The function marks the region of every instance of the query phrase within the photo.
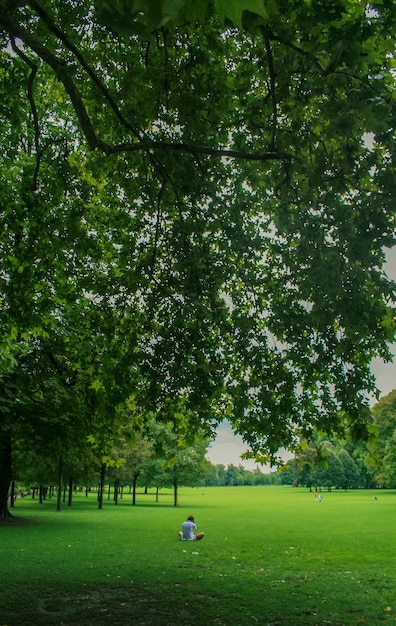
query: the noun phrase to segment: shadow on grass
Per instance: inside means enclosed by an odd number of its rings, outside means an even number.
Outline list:
[[[13,515],[10,517],[0,517],[0,529],[4,527],[16,527],[14,528],[33,526],[41,524],[38,519],[34,518],[26,517],[28,516],[18,517],[17,515]]]
[[[11,584],[3,582],[0,598],[0,626],[78,626],[221,626],[248,626],[256,624],[262,626],[355,626],[364,623],[370,626],[381,626],[394,621],[392,613],[387,611],[385,598],[391,592],[382,584],[378,594],[374,589],[371,601],[363,590],[367,588],[366,581],[355,581],[356,592],[354,598],[345,590],[347,579],[340,579],[339,574],[329,572],[326,576],[327,588],[325,597],[319,593],[321,587],[313,573],[309,577],[302,572],[280,578],[281,571],[269,569],[255,580],[243,571],[230,575],[213,574],[207,567],[176,566],[168,571],[135,571],[130,581],[86,582],[75,583],[51,580],[44,582],[37,579]],[[364,589],[358,591],[361,582]],[[385,581],[391,586],[394,581]]]
[[[171,595],[169,587],[157,583],[155,587],[131,585],[89,584],[77,587],[67,585],[60,588],[55,586],[14,588],[3,594],[0,603],[1,624],[9,626],[20,626],[26,624],[37,626],[117,626],[125,625],[142,626],[197,626],[203,623],[212,624],[242,624],[244,620],[236,622],[224,616],[218,616],[214,605],[219,604],[220,598],[215,596],[208,596],[197,593],[187,598],[181,587],[173,589]]]
[[[182,574],[178,583],[157,579],[149,582],[109,583],[86,583],[77,585],[57,583],[42,585],[38,583],[3,587],[0,603],[0,624],[8,626],[20,626],[30,624],[37,626],[200,626],[247,626],[255,624],[262,626],[316,626],[320,625],[343,626],[365,622],[371,626],[383,625],[383,619],[363,619],[361,610],[351,607],[339,615],[332,614],[330,606],[318,608],[316,601],[301,588],[300,593],[296,593],[296,580],[291,587],[286,580],[282,589],[271,586],[257,586],[254,590],[245,585],[243,580],[211,585],[210,575],[205,581],[197,580],[195,586],[190,580],[185,586]],[[255,605],[253,609],[249,596],[253,592],[255,596]]]

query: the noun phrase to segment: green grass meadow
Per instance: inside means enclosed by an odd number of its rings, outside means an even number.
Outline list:
[[[75,494],[72,508],[64,505],[61,512],[55,512],[55,498],[41,504],[29,498],[18,500],[13,511],[18,520],[0,524],[0,626],[49,625],[124,626],[238,626],[242,625],[295,626],[321,625],[344,626],[363,624],[372,626],[396,623],[396,491],[360,491],[323,493],[323,502],[317,502],[308,490],[288,487],[214,487],[180,490],[180,506],[174,509],[171,491],[163,491],[157,504],[154,494],[138,494],[137,506],[131,507],[131,496],[125,495],[118,505],[106,500],[103,509],[98,511],[95,495]],[[190,514],[194,514],[198,527],[207,534],[201,542],[182,542],[176,537],[182,521]]]

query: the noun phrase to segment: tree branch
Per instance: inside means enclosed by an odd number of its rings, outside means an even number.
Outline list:
[[[202,155],[254,161],[287,160],[291,159],[291,155],[274,151],[275,152],[259,152],[255,153],[221,148],[215,148],[194,144],[176,143],[163,141],[147,140],[134,143],[126,143],[111,145],[100,141],[100,149],[106,154],[111,154],[133,152],[140,151],[151,152],[159,150],[167,150],[176,152],[189,153],[193,155]]]
[[[334,62],[327,67],[323,66],[315,56],[315,55],[290,41],[287,40],[271,32],[269,34],[270,40],[275,41],[287,47],[312,61],[312,62],[319,70],[322,76],[326,76],[330,74],[339,74],[343,76],[347,76],[352,79],[365,84],[374,93],[378,95],[379,93],[372,84],[361,76],[357,75],[345,70],[337,70]]]
[[[277,117],[278,119],[277,106],[276,91],[275,87],[276,83],[276,77],[270,40],[267,30],[264,27],[262,30],[265,43],[268,62],[269,73],[270,81],[270,89],[272,104],[272,128],[270,146],[272,150],[274,149],[277,126]]]
[[[91,120],[87,112],[80,93],[74,83],[69,73],[67,64],[46,48],[32,35],[24,28],[15,23],[6,13],[0,10],[0,23],[8,33],[11,40],[18,38],[40,58],[51,67],[59,81],[64,85],[65,89],[69,96],[83,132],[87,141],[89,148],[93,150],[99,147],[101,143],[97,136]]]
[[[12,21],[9,16],[0,11],[0,23],[7,31],[12,39],[17,37],[53,70],[57,78],[63,85],[69,97],[90,150],[98,150],[107,155],[143,151],[150,153],[161,150],[165,150],[196,155],[204,155],[223,158],[237,159],[262,162],[276,160],[291,160],[291,155],[274,151],[256,153],[205,146],[151,140],[147,138],[136,142],[113,144],[106,143],[97,135],[94,125],[86,109],[82,96],[73,79],[67,63],[49,50],[30,33],[24,28]]]
[[[33,183],[32,187],[34,192],[37,188],[37,183],[40,166],[42,152],[40,149],[40,132],[37,109],[34,98],[33,90],[34,80],[38,70],[38,66],[29,59],[16,45],[15,40],[11,40],[11,46],[14,52],[32,69],[28,79],[27,91],[27,95],[30,105],[33,119],[34,133],[34,143],[36,155],[36,164],[33,176]]]
[[[140,137],[137,130],[123,115],[109,91],[93,69],[87,62],[76,46],[70,41],[64,32],[60,30],[45,11],[36,0],[32,0],[28,3],[37,13],[50,30],[76,58],[80,65],[86,72],[93,82],[98,88],[108,103],[110,107],[122,125],[133,133],[136,137]]]

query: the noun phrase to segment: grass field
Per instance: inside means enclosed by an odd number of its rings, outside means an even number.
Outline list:
[[[157,504],[153,494],[138,494],[137,506],[132,507],[128,495],[117,506],[106,501],[103,510],[98,511],[94,495],[76,494],[71,509],[65,505],[60,513],[56,513],[54,498],[41,505],[29,498],[17,501],[14,512],[19,521],[0,525],[0,626],[49,625],[124,626],[241,626],[253,624],[265,626],[351,625],[364,624],[368,626],[396,623],[396,491],[361,491],[324,493],[323,502],[317,502],[309,491],[287,487],[237,487],[227,488],[180,489],[180,507],[172,507],[172,493],[164,491]],[[199,529],[207,534],[201,542],[180,542],[176,536],[182,521],[190,514],[194,514]]]

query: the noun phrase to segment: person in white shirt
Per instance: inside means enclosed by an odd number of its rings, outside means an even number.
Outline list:
[[[189,516],[186,521],[182,523],[182,531],[179,531],[178,535],[181,540],[189,540],[191,541],[195,540],[199,540],[203,538],[205,533],[204,532],[194,533],[198,529],[193,516]]]

